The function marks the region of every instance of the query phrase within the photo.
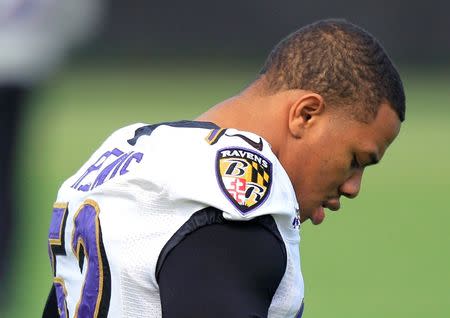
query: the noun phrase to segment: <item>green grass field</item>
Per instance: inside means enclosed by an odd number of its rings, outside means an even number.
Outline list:
[[[407,119],[399,136],[380,165],[367,169],[361,194],[355,201],[345,200],[341,212],[328,212],[328,217],[323,225],[316,227],[309,223],[303,225],[301,251],[303,272],[306,286],[305,317],[320,318],[340,317],[351,318],[420,318],[425,317],[450,318],[450,138],[450,71],[423,72],[409,68],[403,73],[408,101]],[[236,93],[254,77],[258,67],[233,62],[205,65],[193,61],[176,68],[169,63],[141,65],[137,63],[118,66],[109,63],[104,66],[82,65],[70,67],[52,79],[37,95],[24,121],[18,154],[17,187],[21,191],[18,198],[17,235],[13,241],[15,253],[8,277],[13,297],[0,308],[0,317],[39,317],[51,284],[51,273],[47,253],[47,234],[51,209],[59,184],[76,170],[109,134],[117,128],[135,122],[153,122],[194,118],[210,106]]]

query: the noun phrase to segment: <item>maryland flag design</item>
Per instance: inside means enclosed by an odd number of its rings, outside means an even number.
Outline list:
[[[224,193],[233,204],[241,213],[245,214],[261,205],[269,195],[272,179],[272,166],[271,162],[260,154],[245,148],[226,148],[218,151],[216,159],[216,171],[218,183]]]

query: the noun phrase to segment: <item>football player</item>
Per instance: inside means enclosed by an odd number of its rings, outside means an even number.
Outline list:
[[[303,27],[282,40],[271,52],[258,78],[239,94],[213,107],[194,121],[169,122],[151,125],[136,124],[120,129],[111,135],[77,172],[62,184],[54,205],[49,234],[49,252],[54,278],[44,316],[83,317],[302,317],[304,290],[299,255],[299,224],[309,219],[316,225],[325,219],[325,209],[339,210],[341,197],[355,198],[358,194],[365,167],[377,163],[398,134],[405,115],[405,98],[400,77],[381,45],[367,32],[348,22],[340,20],[324,20]]]

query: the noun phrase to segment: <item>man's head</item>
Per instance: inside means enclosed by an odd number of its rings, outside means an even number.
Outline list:
[[[303,27],[282,40],[271,52],[257,80],[239,95],[218,105],[199,118],[209,120],[223,127],[231,127],[256,133],[268,140],[292,182],[301,210],[301,221],[308,219],[318,225],[324,218],[324,206],[334,210],[339,208],[341,196],[353,198],[358,194],[365,166],[378,162],[387,148],[399,133],[400,125],[405,116],[405,98],[402,83],[398,73],[381,45],[369,33],[354,25],[342,20],[325,20]]]
[[[351,198],[356,197],[360,189],[364,167],[378,162],[389,145],[399,133],[400,123],[405,117],[405,98],[402,83],[398,73],[384,50],[374,37],[355,25],[342,20],[324,20],[304,27],[293,33],[279,43],[270,54],[261,72],[265,92],[271,95],[280,95],[284,92],[297,92],[290,95],[295,97],[286,109],[289,113],[287,119],[288,127],[284,141],[278,145],[278,156],[292,181],[301,207],[301,221],[310,218],[315,225],[321,223],[325,215],[323,208],[338,209],[340,205],[339,199],[342,195]]]

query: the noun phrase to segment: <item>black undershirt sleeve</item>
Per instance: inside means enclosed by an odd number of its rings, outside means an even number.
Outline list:
[[[269,308],[274,294],[284,274],[286,266],[286,251],[281,238],[256,221],[232,222],[226,221],[219,224],[212,224],[201,227],[184,237],[166,256],[160,268],[158,279],[160,290],[163,318],[187,318],[194,317],[198,318],[209,317],[222,318],[267,317]]]

